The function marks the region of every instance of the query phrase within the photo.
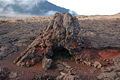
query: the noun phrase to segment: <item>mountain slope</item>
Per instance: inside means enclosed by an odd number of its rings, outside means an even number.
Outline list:
[[[32,2],[29,1],[23,4],[22,2],[21,4],[21,1],[14,0],[14,2],[12,3],[5,3],[4,1],[0,1],[0,9],[1,11],[0,12],[3,14],[9,14],[7,13],[11,14],[9,13],[14,14],[25,14],[30,15],[45,16],[50,16],[57,12],[67,13],[71,10],[63,8],[55,5],[45,0],[45,1],[38,0],[40,1],[37,0],[37,2],[34,1]]]

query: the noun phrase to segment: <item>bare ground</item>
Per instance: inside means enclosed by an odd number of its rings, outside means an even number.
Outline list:
[[[10,80],[31,80],[35,75],[40,74],[51,73],[55,75],[59,75],[59,71],[56,69],[51,70],[47,71],[47,72],[43,70],[40,63],[30,68],[18,67],[14,64],[13,65],[13,61],[17,56],[21,55],[19,53],[25,49],[41,32],[49,23],[49,21],[53,18],[51,17],[33,17],[29,18],[0,18],[0,59],[0,66],[3,67],[7,67],[10,71],[19,73],[17,74],[19,75],[15,78]],[[94,56],[93,59],[94,60],[100,61],[101,63],[106,64],[100,59],[103,58],[108,58],[108,56],[111,57],[111,55],[104,53],[100,55],[97,53],[101,53],[99,51],[108,49],[112,49],[119,50],[120,46],[120,16],[118,15],[115,15],[111,16],[77,16],[77,17],[79,20],[81,27],[80,36],[82,36],[87,43],[86,42],[87,45],[85,50],[81,51],[81,54],[88,54],[88,56]],[[78,74],[80,75],[83,80],[96,80],[96,76],[102,71],[99,69],[97,69],[93,67],[88,66],[82,63],[78,64],[72,61],[68,60],[67,61],[63,61],[65,62],[71,66],[73,67],[73,73]],[[113,53],[115,54],[114,58],[120,55],[120,51],[116,52],[118,53]],[[107,55],[107,57],[102,57],[104,55]],[[98,55],[101,56],[101,57],[97,57]]]

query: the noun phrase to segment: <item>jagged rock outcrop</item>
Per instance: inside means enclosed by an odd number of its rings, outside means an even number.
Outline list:
[[[33,59],[35,59],[36,56],[42,59],[38,59],[40,60],[43,59],[44,56],[48,58],[51,58],[55,55],[53,54],[57,54],[58,53],[54,53],[54,49],[55,50],[62,47],[63,48],[64,48],[69,51],[69,54],[75,54],[79,53],[82,47],[84,46],[81,37],[79,37],[80,26],[78,21],[76,17],[74,17],[68,13],[56,13],[49,25],[45,29],[40,35],[41,36],[37,36],[39,37],[33,41],[27,48],[27,49],[20,54],[22,55],[18,57],[14,62],[15,63],[19,66],[26,66],[26,62],[27,63],[33,62]],[[38,60],[34,60],[34,64],[35,62],[36,64]]]

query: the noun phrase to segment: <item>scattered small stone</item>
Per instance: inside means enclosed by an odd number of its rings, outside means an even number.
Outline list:
[[[114,69],[115,72],[120,72],[120,68],[118,69]]]
[[[78,76],[73,74],[67,73],[65,73],[61,72],[61,75],[56,78],[56,80],[80,80],[82,79]]]
[[[112,66],[111,66],[104,68],[103,72],[98,76],[97,77],[97,78],[102,80],[106,80],[107,77],[107,80],[120,80],[120,57],[119,56],[112,61],[114,61],[114,65]]]
[[[120,72],[117,72],[117,74],[120,78]]]
[[[57,67],[59,71],[64,71],[65,67],[63,65],[59,64],[57,64]]]
[[[37,63],[36,58],[35,58],[31,59],[31,60],[26,62],[26,67],[29,67],[35,65]]]
[[[114,65],[118,67],[120,67],[120,56],[119,56],[115,58],[114,61]]]
[[[106,72],[102,73],[98,76],[97,77],[98,79],[102,79],[106,78],[115,79],[117,76],[118,75],[114,72],[107,72],[105,73]]]
[[[45,75],[35,75],[33,79],[31,80],[56,80],[56,76],[51,75],[47,74],[43,74]]]
[[[17,73],[16,72],[12,72],[9,74],[9,78],[12,79],[16,78],[17,77]]]
[[[57,65],[58,70],[61,71],[68,71],[72,70],[72,67],[66,63],[64,62],[58,62]]]
[[[96,68],[94,68],[90,70],[90,73],[94,73],[98,71]]]
[[[64,62],[62,63],[65,67],[70,69],[72,67],[68,65],[68,64]]]
[[[95,68],[101,68],[102,66],[100,62],[96,61],[95,61],[93,65]]]
[[[109,62],[111,60],[105,59],[103,61]]]
[[[91,66],[92,64],[92,63],[87,61],[83,61],[87,66]]]
[[[51,66],[53,61],[51,60],[53,59],[49,59],[45,57],[44,57],[42,61],[42,65],[43,69],[48,70]]]
[[[109,72],[113,71],[113,68],[111,67],[104,67],[103,70],[103,72]]]
[[[120,77],[118,77],[114,80],[120,80]]]
[[[78,63],[83,62],[83,58],[79,55],[76,55],[74,58],[76,63]]]

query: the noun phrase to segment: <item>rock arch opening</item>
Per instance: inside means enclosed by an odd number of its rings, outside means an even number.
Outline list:
[[[62,46],[58,46],[60,47],[54,47],[52,48],[53,52],[53,59],[68,59],[72,57],[72,56],[69,51],[70,50],[68,50]]]

